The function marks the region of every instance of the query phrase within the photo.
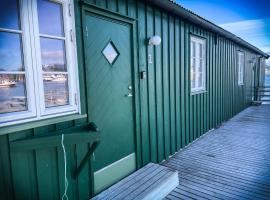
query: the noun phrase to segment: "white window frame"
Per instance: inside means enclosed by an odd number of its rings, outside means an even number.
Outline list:
[[[22,58],[24,66],[25,81],[25,85],[28,110],[17,112],[13,112],[2,114],[0,114],[0,128],[2,124],[2,122],[15,121],[26,118],[31,117],[35,117],[36,115],[34,94],[29,92],[31,90],[29,90],[32,84],[33,86],[33,81],[32,76],[33,78],[32,68],[31,51],[31,47],[28,45],[23,45],[26,44],[30,44],[30,32],[28,28],[29,24],[28,18],[28,14],[25,9],[26,8],[22,6],[21,2],[19,2],[18,11],[19,9],[20,19],[20,25],[21,30],[16,30],[0,28],[1,31],[6,32],[13,33],[17,33],[21,34],[21,44]],[[1,74],[10,74],[10,72],[1,72]],[[17,75],[17,72],[13,73]]]
[[[190,78],[192,75],[192,67],[193,59],[195,59],[195,87],[192,87],[192,80],[190,80],[190,86],[192,95],[193,94],[201,93],[206,91],[206,39],[204,38],[192,35],[190,37]],[[202,60],[202,85],[200,88],[198,85],[198,78],[197,80],[198,74],[197,76],[200,60]],[[199,54],[199,50],[198,45],[201,44],[202,46],[202,58],[200,58]],[[193,50],[192,43],[195,42],[195,57],[193,57]]]
[[[63,22],[65,37],[65,48],[68,79],[69,99],[69,105],[59,106],[49,108],[45,108],[45,103],[43,83],[41,61],[40,36],[39,31],[37,7],[37,0],[19,0],[19,7],[21,31],[17,31],[0,28],[2,31],[22,33],[22,46],[25,74],[27,101],[27,111],[23,111],[0,114],[0,127],[16,124],[56,117],[73,114],[80,113],[79,87],[78,76],[78,70],[75,29],[74,12],[74,6],[72,1],[64,0],[52,0],[50,1],[62,4],[63,14]]]
[[[245,56],[243,51],[238,51],[237,56],[238,59],[237,60],[238,64],[237,62],[238,68],[238,84],[239,86],[244,85],[244,73],[245,69],[244,71],[245,67]]]

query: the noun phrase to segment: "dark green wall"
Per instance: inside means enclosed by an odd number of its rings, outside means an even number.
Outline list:
[[[148,79],[139,81],[140,131],[138,138],[138,163],[140,167],[150,162],[159,162],[167,158],[209,130],[216,127],[250,105],[252,92],[252,67],[249,61],[255,54],[224,38],[216,36],[210,32],[160,10],[133,0],[92,0],[86,2],[120,14],[137,19],[137,41],[138,69],[147,71]],[[59,130],[87,122],[87,118],[80,120],[75,120],[33,128],[29,124],[29,129],[0,136],[0,199],[59,199],[64,189],[63,178],[63,160],[62,151],[60,147],[27,151],[21,151],[11,152],[9,146],[15,139],[46,135],[52,131]],[[207,64],[206,93],[190,95],[189,44],[190,33],[205,37],[207,41]],[[67,146],[68,162],[68,178],[70,183],[68,193],[70,199],[87,199],[90,195],[91,184],[90,161],[77,180],[72,180],[70,172],[76,167],[89,147],[89,144]],[[87,110],[86,99],[85,72],[83,50],[83,43],[81,21],[81,9],[79,3],[75,0],[76,22],[81,95],[83,114]],[[239,49],[244,50],[246,59],[245,72],[245,86],[238,86],[237,79],[237,68],[236,57]],[[146,45],[146,39],[155,34],[160,35],[162,39],[162,45],[153,48]],[[147,64],[147,56],[149,52],[154,55],[152,64]]]

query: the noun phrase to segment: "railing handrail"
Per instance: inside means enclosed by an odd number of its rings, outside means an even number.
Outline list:
[[[270,97],[269,99],[270,95],[267,93],[270,93],[270,86],[256,86],[255,89],[254,100],[256,101],[260,101],[264,102],[262,101],[267,102],[265,101],[269,102],[270,101]]]
[[[258,86],[258,88],[270,88],[270,86]]]

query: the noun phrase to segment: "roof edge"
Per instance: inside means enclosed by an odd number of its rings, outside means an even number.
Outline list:
[[[269,58],[270,55],[269,55],[258,48],[249,43],[241,38],[228,31],[209,21],[193,13],[176,3],[175,3],[170,0],[146,0],[146,2],[156,6],[164,9],[180,17],[193,23],[209,30],[220,35],[237,43],[244,46],[249,49],[252,50],[266,58]]]

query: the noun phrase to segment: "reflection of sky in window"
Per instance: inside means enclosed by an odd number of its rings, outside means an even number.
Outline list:
[[[11,33],[5,32],[0,32],[0,61],[1,59],[0,66],[0,71],[20,71],[22,67],[21,51],[20,42],[20,34]]]
[[[52,65],[56,64],[59,65],[63,65],[65,64],[64,45],[64,41],[62,40],[53,39],[45,38],[40,38],[41,48],[42,61],[42,65]]]
[[[62,15],[62,9],[60,4],[42,0],[38,0],[38,10],[39,26],[39,30],[41,34],[44,34],[56,36],[63,36],[63,31],[62,20],[63,22]]]
[[[18,11],[17,7],[17,3],[16,0],[7,0],[9,1],[4,0],[0,0],[0,27],[3,28],[14,29],[18,30],[19,28],[19,17],[17,11]]]

